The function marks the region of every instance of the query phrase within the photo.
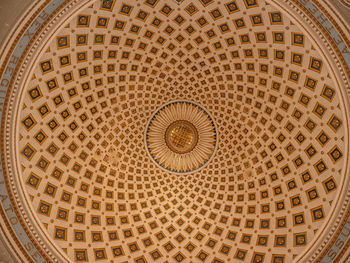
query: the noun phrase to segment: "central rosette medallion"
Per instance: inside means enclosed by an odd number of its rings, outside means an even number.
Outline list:
[[[201,107],[191,102],[183,101],[177,101],[165,105],[158,110],[152,117],[148,125],[146,132],[146,143],[148,152],[154,161],[162,168],[172,172],[181,173],[188,173],[202,168],[211,158],[215,150],[217,143],[217,137],[215,125],[210,115]]]
[[[172,123],[167,129],[165,135],[165,140],[168,147],[175,152],[182,154],[192,151],[196,145],[198,141],[198,134],[197,130],[193,124],[187,121],[183,120],[179,120]]]

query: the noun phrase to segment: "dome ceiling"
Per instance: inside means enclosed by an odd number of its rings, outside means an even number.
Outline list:
[[[342,169],[346,151],[343,106],[339,90],[329,66],[309,37],[280,10],[263,0],[216,1],[212,0],[178,0],[114,1],[105,0],[94,2],[69,18],[37,58],[21,101],[16,135],[23,187],[39,220],[53,241],[74,262],[252,262],[291,262],[310,244],[330,213],[342,179]]]

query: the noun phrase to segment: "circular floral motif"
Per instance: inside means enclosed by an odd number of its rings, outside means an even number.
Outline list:
[[[198,141],[198,133],[194,125],[187,121],[179,120],[172,123],[167,129],[165,135],[165,141],[168,147],[173,151],[181,154],[189,152],[193,150],[196,145]]]
[[[169,171],[179,173],[188,173],[203,167],[210,159],[214,152],[217,142],[217,137],[215,125],[209,114],[201,107],[191,102],[178,101],[167,104],[159,109],[153,116],[149,123],[146,132],[146,141],[147,149],[153,160],[161,167]]]

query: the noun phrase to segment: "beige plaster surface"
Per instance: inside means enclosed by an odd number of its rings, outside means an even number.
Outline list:
[[[0,46],[3,44],[7,36],[18,20],[21,16],[21,15],[29,6],[33,1],[31,0],[0,0]]]

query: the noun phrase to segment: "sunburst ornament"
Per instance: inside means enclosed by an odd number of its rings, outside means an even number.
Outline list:
[[[152,159],[162,168],[168,171],[178,173],[189,173],[204,167],[212,157],[215,151],[218,137],[214,121],[207,111],[201,107],[191,102],[185,101],[176,101],[165,105],[158,109],[149,122],[146,131],[145,139],[147,149]]]

